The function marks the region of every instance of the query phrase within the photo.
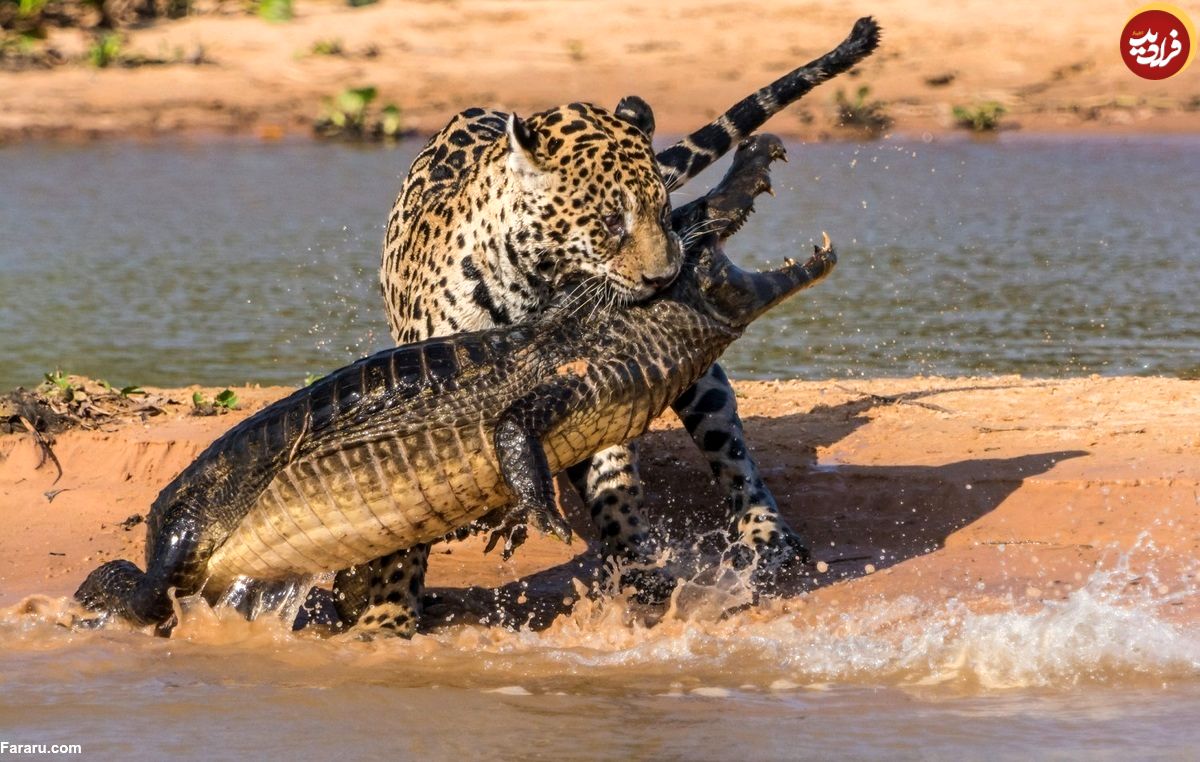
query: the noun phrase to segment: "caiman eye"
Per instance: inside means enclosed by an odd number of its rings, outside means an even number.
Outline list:
[[[623,213],[617,212],[603,216],[602,220],[608,231],[611,236],[619,239],[624,237],[626,232]]]

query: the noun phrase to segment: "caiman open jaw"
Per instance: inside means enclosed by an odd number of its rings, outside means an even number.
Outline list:
[[[822,244],[814,247],[814,254],[802,265],[788,257],[780,269],[758,272],[743,270],[732,263],[724,253],[718,238],[714,234],[702,244],[697,270],[698,285],[702,299],[712,315],[735,329],[742,330],[757,318],[777,304],[797,292],[811,286],[828,275],[837,264],[837,254],[826,232],[822,232]]]

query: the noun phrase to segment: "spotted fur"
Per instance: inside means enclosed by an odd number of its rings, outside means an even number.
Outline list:
[[[393,338],[399,343],[521,321],[541,313],[564,283],[585,279],[611,301],[635,301],[650,295],[675,277],[681,259],[680,239],[671,226],[668,196],[784,108],[827,79],[850,68],[873,51],[880,37],[877,24],[865,17],[839,47],[747,97],[712,122],[655,156],[651,143],[655,120],[648,104],[633,95],[622,100],[614,111],[576,102],[524,118],[478,107],[457,114],[416,156],[388,221],[381,265],[381,282]],[[673,405],[727,494],[731,530],[743,564],[757,560],[767,570],[807,556],[799,537],[784,522],[748,451],[732,391],[722,370],[716,365]],[[650,524],[645,515],[635,449],[623,445],[601,452],[568,472],[599,530],[603,553],[639,557],[654,552]],[[409,635],[416,629],[428,549],[422,545],[340,573],[334,587],[335,605],[344,623]]]
[[[381,277],[393,337],[398,343],[517,322],[541,312],[555,292],[571,279],[595,277],[623,300],[643,299],[674,278],[682,256],[678,238],[670,228],[668,195],[658,169],[649,137],[635,124],[591,104],[573,103],[522,119],[493,111],[470,109],[459,114],[417,155],[388,224]]]

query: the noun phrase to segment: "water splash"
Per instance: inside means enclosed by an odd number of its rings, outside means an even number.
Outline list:
[[[680,584],[665,609],[652,613],[623,597],[589,597],[582,583],[576,585],[573,608],[542,630],[464,625],[447,626],[412,639],[363,642],[347,635],[326,639],[290,633],[287,617],[266,616],[249,623],[230,604],[211,608],[199,601],[185,601],[180,625],[171,641],[158,641],[117,626],[103,630],[104,638],[156,649],[169,642],[175,652],[216,647],[297,663],[333,658],[354,679],[479,685],[490,690],[516,685],[552,691],[570,685],[649,684],[676,690],[679,675],[688,675],[691,688],[777,690],[782,686],[865,684],[978,691],[1191,679],[1200,677],[1200,637],[1170,620],[1163,611],[1195,600],[1199,589],[1190,573],[1165,582],[1151,569],[1135,570],[1132,557],[1152,549],[1142,542],[1137,549],[1116,555],[1063,600],[993,599],[983,611],[971,600],[956,597],[934,607],[909,594],[820,610],[805,596],[748,607],[744,579],[728,572]],[[76,612],[71,601],[34,596],[0,613],[0,640],[12,649],[39,651],[94,641],[99,636],[67,628]],[[291,611],[296,606],[294,595],[282,598]]]

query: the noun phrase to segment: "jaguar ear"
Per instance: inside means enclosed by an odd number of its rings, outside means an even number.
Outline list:
[[[538,171],[537,155],[536,153],[539,141],[537,132],[529,128],[525,121],[514,113],[509,115],[507,126],[507,135],[509,147],[509,165],[521,173],[533,173]]]
[[[651,107],[642,99],[635,95],[625,96],[618,104],[614,115],[640,129],[643,133],[652,138],[655,130],[655,119]]]

